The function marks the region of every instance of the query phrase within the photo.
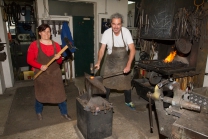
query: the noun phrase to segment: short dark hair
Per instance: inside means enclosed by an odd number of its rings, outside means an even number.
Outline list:
[[[115,13],[110,16],[110,21],[112,24],[112,19],[116,18],[121,19],[121,23],[123,23],[123,16],[119,13]]]
[[[45,30],[47,29],[45,28],[49,28],[51,33],[51,27],[47,24],[44,23],[39,26],[38,27],[38,36],[40,39],[41,35],[40,37],[39,32],[41,32]]]
[[[43,31],[47,28],[49,28],[51,33],[51,28],[48,24],[42,23],[44,24],[41,24],[38,28],[38,32],[42,32]]]

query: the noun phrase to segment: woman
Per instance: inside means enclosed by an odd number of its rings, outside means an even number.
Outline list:
[[[68,114],[67,109],[66,96],[64,87],[62,79],[62,76],[59,64],[61,64],[62,60],[61,55],[56,54],[61,50],[61,49],[60,45],[50,39],[51,35],[51,29],[49,25],[47,24],[43,24],[38,27],[38,34],[40,39],[35,41],[31,43],[28,49],[27,57],[27,61],[32,67],[36,75],[41,69],[44,72],[38,76],[34,81],[35,93],[36,102],[35,103],[35,109],[37,116],[38,120],[42,120],[43,118],[42,117],[43,103],[53,103],[58,104],[60,111],[62,116],[68,120],[72,120]],[[54,57],[57,59],[51,65],[47,67],[47,63]]]

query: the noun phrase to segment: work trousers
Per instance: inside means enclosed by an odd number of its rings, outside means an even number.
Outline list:
[[[62,115],[68,114],[67,109],[67,104],[65,100],[64,102],[60,103],[58,103],[59,108]],[[35,105],[35,110],[37,114],[40,113],[42,113],[43,109],[43,103],[40,102],[36,100]]]
[[[126,103],[130,103],[132,101],[131,98],[131,89],[129,90],[124,90],[125,101]],[[106,91],[106,99],[109,100],[110,93],[110,89],[105,87]]]

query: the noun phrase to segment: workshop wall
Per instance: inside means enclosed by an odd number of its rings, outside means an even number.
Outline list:
[[[1,62],[0,63],[0,94],[3,94],[6,88],[11,87],[14,85],[14,74],[13,74],[11,58],[9,43],[6,29],[6,23],[2,20],[4,19],[0,18],[0,39],[2,43],[7,43],[3,46],[5,46],[4,50],[2,51],[5,52],[7,56],[5,61]],[[0,15],[2,18],[2,10],[0,10]]]
[[[33,6],[33,1],[29,1],[31,2],[31,6],[29,3],[26,8],[26,3],[22,3],[18,1],[14,1],[10,2],[6,1],[1,1],[0,22],[0,30],[1,28],[0,36],[1,42],[6,43],[5,45],[4,43],[5,48],[4,48],[3,52],[6,53],[6,60],[1,62],[0,65],[0,94],[3,94],[6,88],[8,88],[13,87],[15,79],[15,75],[16,75],[13,69],[14,69],[13,61],[14,57],[12,59],[12,53],[11,49],[15,47],[11,47],[13,43],[19,44],[18,41],[14,40],[15,39],[17,34],[21,33],[21,29],[19,27],[21,26],[22,28],[23,24],[22,23],[30,22],[31,23],[30,21],[34,21],[34,16],[33,11],[31,7]],[[17,10],[17,7],[22,9],[21,17],[19,11],[14,11]],[[13,14],[12,13],[12,18],[8,16],[11,16],[11,14],[6,13],[9,12],[10,12],[13,11],[11,12],[16,14],[15,15]],[[17,14],[19,18],[15,17]],[[17,58],[15,58],[15,61],[17,61]],[[27,25],[27,30],[29,29]],[[25,32],[23,33],[27,33],[29,32]],[[18,48],[22,48],[20,47],[18,46]],[[24,60],[20,60],[21,62]],[[19,24],[20,22],[21,24],[21,25]],[[26,28],[25,24],[24,25]],[[25,58],[24,59],[26,62]]]
[[[71,2],[57,1],[49,0],[49,14],[52,15],[65,15],[66,12],[67,15],[74,16],[88,16],[92,17],[94,16],[93,9],[93,5],[92,3],[78,2],[79,3],[75,2]],[[60,7],[58,11],[57,9],[57,4]]]
[[[70,3],[75,3],[79,4],[81,2],[93,4],[93,8],[91,11],[93,10],[94,22],[94,62],[97,62],[97,55],[99,48],[100,45],[99,42],[102,36],[101,31],[101,22],[102,18],[109,18],[112,14],[117,12],[121,13],[124,17],[124,22],[123,26],[127,27],[127,23],[128,23],[127,19],[128,7],[128,0],[119,0],[121,1],[115,0],[77,0],[75,1]],[[38,8],[37,12],[39,19],[39,20],[46,19],[50,16],[48,15],[51,14],[60,15],[58,14],[64,15],[64,14],[61,10],[60,14],[58,11],[63,8],[62,7],[58,5],[62,3],[63,2],[57,1],[56,8],[50,8],[51,3],[55,3],[54,2],[53,0],[36,0],[37,6]],[[72,12],[71,14],[68,9],[67,13],[69,15],[71,15],[75,13],[76,12],[80,14],[78,10],[74,8],[74,11],[70,11]],[[65,5],[69,7],[67,8],[70,9],[70,5],[68,4],[71,2],[67,2],[69,3]],[[84,9],[80,9],[83,11],[87,13],[89,12]],[[51,13],[51,10],[54,10],[53,9],[57,11],[55,11]],[[119,7],[120,8],[115,8],[115,7]]]

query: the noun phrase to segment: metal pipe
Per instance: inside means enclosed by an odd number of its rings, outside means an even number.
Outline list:
[[[153,124],[152,111],[151,98],[152,97],[149,97],[149,111],[150,125],[150,133],[153,133]],[[151,96],[153,94],[149,92],[147,94],[149,95],[147,96]]]
[[[181,109],[182,108],[186,109],[200,112],[201,110],[201,106],[193,103],[182,100],[181,100],[178,105],[179,105]],[[167,97],[163,97],[163,102],[164,102],[172,104],[172,102],[173,98]]]
[[[183,108],[191,110],[200,112],[201,110],[201,106],[190,102],[187,102],[183,100],[180,102],[181,108]]]
[[[172,102],[173,98],[167,97],[163,97],[162,101],[163,99],[163,103],[164,102],[172,104]]]

